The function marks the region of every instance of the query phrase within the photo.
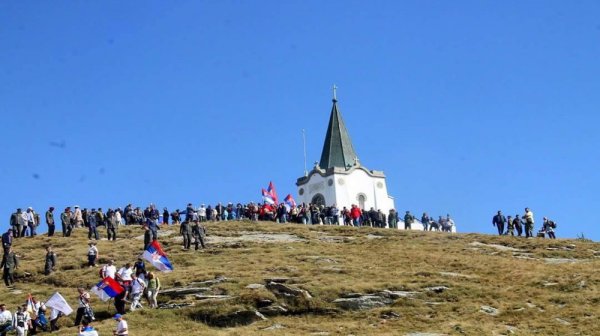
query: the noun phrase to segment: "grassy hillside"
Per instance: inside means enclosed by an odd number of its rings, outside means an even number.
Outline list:
[[[159,275],[165,289],[176,287],[203,287],[203,295],[214,295],[213,299],[191,295],[181,297],[159,295],[159,303],[192,304],[180,309],[145,309],[127,314],[132,335],[247,335],[262,334],[285,335],[384,335],[402,335],[419,332],[459,335],[594,335],[599,333],[597,320],[600,316],[600,275],[596,270],[600,264],[600,244],[581,240],[558,240],[530,239],[469,234],[449,234],[433,232],[409,232],[381,229],[242,222],[208,223],[209,248],[203,251],[182,251],[177,227],[162,228],[160,240],[175,268],[175,272]],[[22,259],[15,290],[0,286],[0,299],[14,312],[15,305],[23,302],[28,292],[44,300],[57,290],[76,308],[77,285],[89,287],[98,281],[98,270],[86,268],[87,234],[81,229],[70,238],[42,236],[16,240],[15,249]],[[101,264],[110,258],[116,260],[119,267],[128,261],[133,262],[141,252],[143,242],[139,240],[142,230],[138,227],[121,228],[116,243],[103,240],[98,243]],[[93,305],[99,319],[94,325],[102,335],[110,335],[115,323],[109,316],[115,313],[112,303],[103,303],[94,296]],[[217,327],[229,323],[227,316],[236,311],[253,311],[259,308],[268,311],[267,319],[234,327]],[[335,299],[359,297],[371,293],[364,300],[385,296],[383,304],[369,309],[350,310]],[[59,271],[49,276],[43,276],[44,247],[51,243],[58,255]],[[286,278],[277,280],[301,294],[296,295],[280,294],[271,286],[264,288],[268,278]],[[74,314],[61,320],[61,335],[75,335]],[[225,281],[202,282],[225,276]]]

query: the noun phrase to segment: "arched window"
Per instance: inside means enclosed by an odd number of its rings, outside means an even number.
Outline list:
[[[326,205],[324,196],[322,194],[318,193],[319,194],[314,195],[311,201],[312,204],[315,204],[321,206],[321,205],[324,206]]]
[[[366,195],[361,193],[357,195],[357,199],[358,203],[360,209],[365,209],[366,197]]]

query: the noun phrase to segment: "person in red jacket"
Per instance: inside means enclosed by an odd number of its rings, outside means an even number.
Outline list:
[[[360,226],[359,219],[361,216],[361,210],[354,204],[352,204],[350,212],[350,217],[352,218],[353,224],[356,227]]]

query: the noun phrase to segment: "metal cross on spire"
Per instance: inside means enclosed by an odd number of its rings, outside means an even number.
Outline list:
[[[336,91],[338,87],[334,84],[333,87],[333,100],[336,101],[337,101],[337,98]]]

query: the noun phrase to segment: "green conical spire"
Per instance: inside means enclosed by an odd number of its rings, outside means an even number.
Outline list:
[[[338,167],[347,168],[353,166],[357,160],[357,156],[355,152],[349,135],[337,106],[336,91],[335,92],[336,87],[334,85],[334,94],[332,110],[321,157],[319,165],[321,169],[327,169],[331,167]]]

